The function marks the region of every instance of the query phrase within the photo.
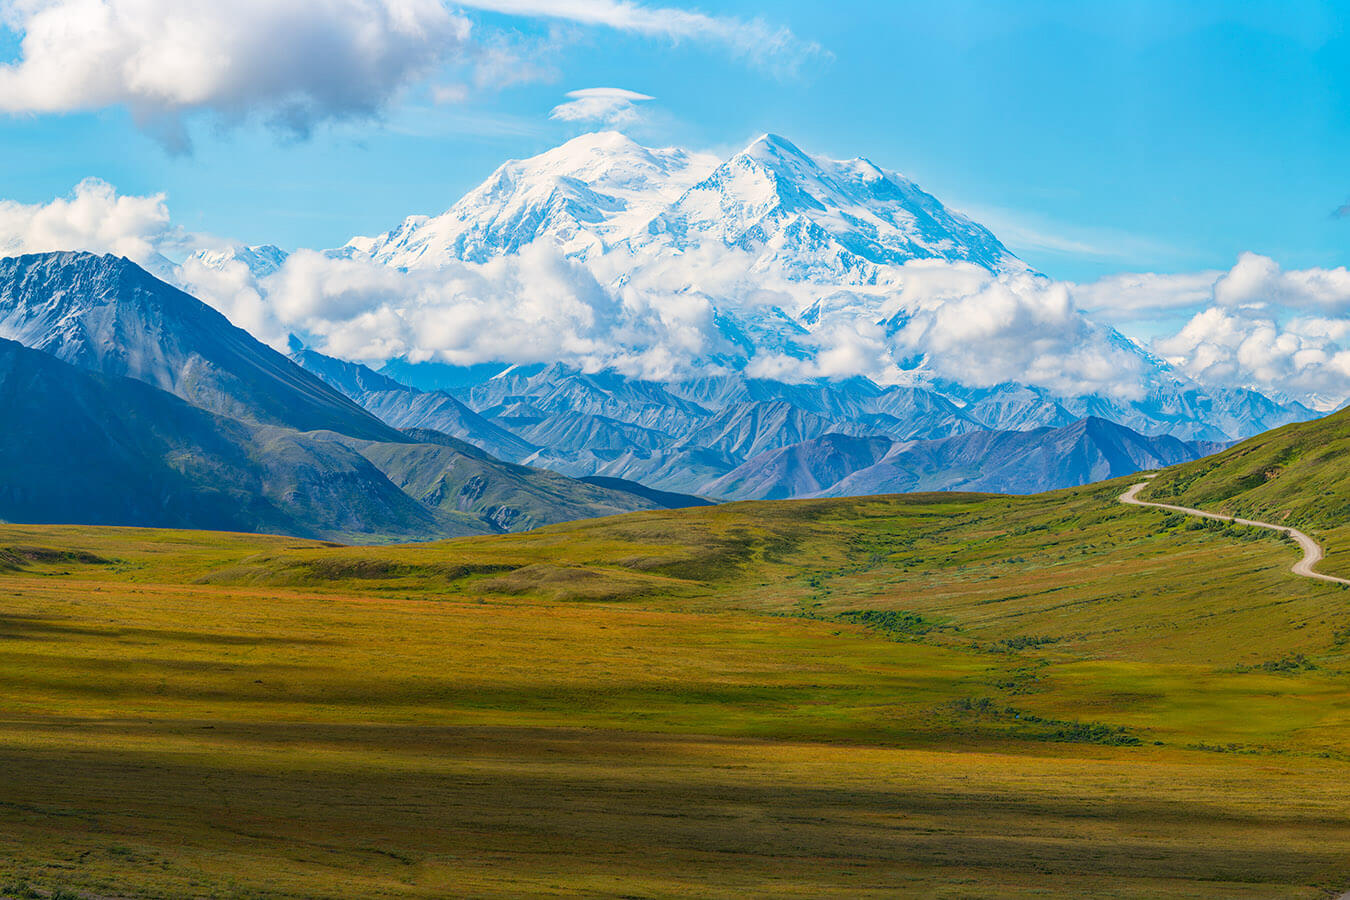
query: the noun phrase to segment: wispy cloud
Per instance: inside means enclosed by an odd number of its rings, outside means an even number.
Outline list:
[[[633,33],[676,41],[691,40],[719,43],[764,69],[793,74],[807,60],[830,55],[816,43],[800,39],[787,27],[773,24],[761,18],[747,19],[713,15],[672,7],[654,7],[624,0],[460,0],[459,6],[515,16],[552,18],[590,26],[602,26]]]
[[[1014,250],[1049,253],[1099,261],[1151,259],[1175,255],[1178,249],[1152,238],[1116,229],[1054,221],[1041,214],[995,207],[963,206],[965,212],[989,228]]]
[[[549,135],[548,125],[533,117],[519,116],[476,108],[468,108],[457,105],[458,101],[444,101],[436,105],[410,105],[399,110],[388,119],[385,126],[391,133],[428,138],[466,137],[487,138],[522,138],[539,139]]]

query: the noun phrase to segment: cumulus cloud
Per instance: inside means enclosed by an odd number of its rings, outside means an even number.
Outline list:
[[[183,115],[204,109],[231,121],[259,114],[277,126],[301,136],[324,120],[375,115],[402,86],[425,75],[468,41],[469,21],[436,0],[141,0],[8,0],[3,7],[6,25],[22,35],[19,61],[0,68],[0,108],[12,113],[77,111],[122,104],[173,147],[186,148]]]
[[[619,88],[592,88],[568,92],[569,101],[553,108],[549,117],[560,121],[595,123],[611,128],[632,125],[639,121],[641,117],[637,104],[653,100],[651,96]]]
[[[1091,322],[1076,308],[1067,284],[1035,276],[1017,275],[986,279],[976,290],[922,307],[908,316],[894,339],[900,355],[923,355],[936,374],[972,386],[990,386],[1013,381],[1043,387],[1067,398],[1096,393],[1124,400],[1138,399],[1146,389],[1143,379],[1147,370],[1143,357],[1113,335],[1111,331]]]
[[[706,305],[698,302],[660,306],[642,302],[629,302],[601,284],[582,265],[563,259],[551,248],[527,247],[521,253],[482,264],[453,264],[434,270],[399,271],[367,260],[339,259],[308,250],[292,255],[280,271],[260,282],[279,330],[301,331],[327,352],[353,359],[382,360],[401,355],[416,360],[434,359],[459,364],[504,360],[521,363],[562,361],[593,370],[610,367],[631,374],[666,378],[693,355],[707,352],[704,330],[711,317]]]
[[[1324,410],[1341,406],[1350,394],[1350,350],[1345,349],[1350,330],[1350,320],[1313,317],[1297,318],[1285,323],[1253,311],[1213,307],[1196,314],[1178,334],[1155,342],[1156,349],[1180,371],[1203,384],[1252,388],[1270,395],[1292,397]]]
[[[1343,312],[1350,311],[1350,273],[1344,266],[1333,269],[1319,268],[1285,271],[1272,259],[1253,253],[1243,253],[1234,267],[1215,283],[1214,298],[1219,305],[1229,307],[1252,306],[1270,306]]]
[[[0,67],[0,110],[11,114],[72,112],[122,106],[172,151],[191,147],[186,120],[195,113],[207,113],[226,125],[257,118],[292,135],[304,137],[320,123],[377,116],[408,86],[461,74],[480,89],[499,89],[514,83],[557,77],[550,57],[560,40],[553,32],[544,42],[500,30],[476,29],[459,7],[580,25],[602,26],[670,40],[711,41],[765,67],[790,69],[820,49],[763,20],[743,20],[614,0],[482,0],[453,4],[438,0],[101,0],[0,0],[0,23],[20,37],[18,60]],[[468,93],[452,81],[430,89],[441,102]]]
[[[7,255],[58,250],[82,250],[126,256],[144,265],[155,265],[162,246],[178,243],[181,236],[171,224],[169,211],[163,194],[142,197],[121,195],[107,182],[91,178],[81,182],[69,196],[41,204],[23,204],[7,200],[0,201],[0,253]]]
[[[1151,348],[1185,375],[1211,387],[1251,388],[1270,395],[1290,397],[1326,410],[1350,398],[1350,374],[1344,349],[1350,333],[1350,273],[1345,267],[1286,270],[1268,256],[1244,252],[1230,270],[1176,275],[1138,274],[1110,276],[1090,285],[1072,285],[1072,294],[1086,310],[1111,322],[1154,321],[1160,313],[1184,315],[1174,329],[1152,340]]]

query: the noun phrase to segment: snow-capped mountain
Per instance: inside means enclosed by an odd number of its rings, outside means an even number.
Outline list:
[[[582,136],[532,159],[509,161],[442,215],[409,217],[397,229],[374,238],[355,238],[335,253],[355,258],[366,258],[400,268],[434,267],[453,261],[482,262],[495,256],[511,254],[539,240],[547,240],[569,255],[584,259],[601,253],[645,227],[664,208],[718,165],[716,158],[679,149],[647,149],[618,133],[608,132]]]
[[[809,156],[783,137],[766,134],[726,161],[678,149],[647,149],[618,133],[583,135],[541,155],[506,163],[441,216],[410,216],[397,229],[373,238],[353,238],[339,253],[403,268],[432,267],[454,261],[481,262],[547,239],[569,256],[589,260],[619,247],[636,252],[639,258],[716,246],[741,249],[755,256],[754,270],[777,269],[784,277],[862,285],[877,283],[881,268],[917,259],[969,262],[995,272],[1027,269],[987,229],[949,209],[907,179],[863,159],[836,161]]]
[[[238,245],[217,250],[199,250],[189,257],[207,268],[222,270],[232,263],[237,262],[243,264],[255,278],[264,278],[274,274],[281,269],[289,255],[286,251],[274,245],[264,244],[252,246]]]
[[[470,284],[461,274],[477,269],[486,287],[506,271],[527,278],[538,258],[510,267],[526,253],[562,255],[594,276],[595,316],[584,342],[606,340],[633,356],[671,309],[707,310],[663,327],[685,330],[664,355],[683,354],[678,375],[623,375],[586,364],[523,365],[506,350],[498,367],[454,369],[438,362],[398,363],[398,379],[427,389],[445,388],[467,407],[519,438],[514,446],[494,436],[490,450],[576,474],[637,477],[657,462],[635,459],[631,470],[613,460],[618,447],[659,456],[701,439],[698,467],[710,472],[754,449],[835,433],[896,439],[938,438],[981,430],[1060,428],[1094,415],[1148,435],[1169,434],[1187,441],[1229,441],[1315,414],[1310,409],[1248,391],[1206,390],[1113,329],[1074,310],[1062,287],[1031,270],[984,227],[948,207],[903,176],[862,159],[838,161],[810,155],[782,137],[765,134],[725,160],[674,148],[651,150],[613,132],[585,135],[530,159],[509,161],[441,215],[411,217],[383,236],[355,238],[325,255],[398,269],[418,288],[417,305],[443,269],[447,282]],[[404,428],[441,420],[456,437],[486,432],[450,402],[389,391],[373,413]],[[242,263],[261,279],[285,263],[284,253],[262,245],[196,257],[201,264],[221,268]],[[983,373],[982,343],[991,340],[1030,350],[1024,366]],[[675,463],[661,456],[665,486],[692,487]],[[480,307],[511,303],[510,293],[464,300]],[[979,319],[988,332],[964,341],[962,324]],[[646,324],[605,319],[645,310]],[[1084,375],[1059,373],[1061,361],[1079,366]],[[727,434],[709,432],[726,417]],[[430,345],[415,355],[436,358]],[[523,447],[544,448],[522,458]]]
[[[715,240],[753,256],[752,271],[778,274],[790,280],[866,286],[887,280],[886,269],[913,260],[931,259],[972,263],[994,272],[1025,271],[1027,267],[1007,250],[991,232],[961,214],[952,211],[903,176],[882,169],[865,159],[834,161],[810,156],[781,136],[765,134],[688,190],[629,241],[636,250],[688,252]]]

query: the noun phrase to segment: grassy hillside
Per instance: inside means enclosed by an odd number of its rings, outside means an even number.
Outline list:
[[[1144,494],[1146,498],[1289,524],[1314,534],[1328,551],[1327,571],[1350,568],[1350,469],[1345,462],[1350,456],[1350,410],[1344,410],[1319,420],[1291,425],[1258,436],[1214,456],[1164,471]]]
[[[630,515],[512,535],[407,547],[353,548],[281,538],[142,530],[0,526],[0,692],[0,895],[64,888],[102,897],[518,896],[1323,897],[1350,885],[1350,594],[1287,574],[1294,548],[1260,531],[1192,527],[1184,518],[1115,503],[1128,480],[1033,498],[945,495],[755,504]]]

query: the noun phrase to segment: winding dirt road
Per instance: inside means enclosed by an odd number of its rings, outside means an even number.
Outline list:
[[[1207,512],[1197,509],[1139,500],[1137,494],[1150,483],[1146,481],[1134,485],[1119,498],[1123,504],[1157,508],[1199,517],[1272,530],[1293,538],[1303,550],[1303,558],[1292,566],[1292,572],[1298,575],[1335,584],[1350,585],[1350,580],[1315,572],[1314,567],[1324,556],[1322,549],[1310,536],[1296,529],[1274,524]]]

